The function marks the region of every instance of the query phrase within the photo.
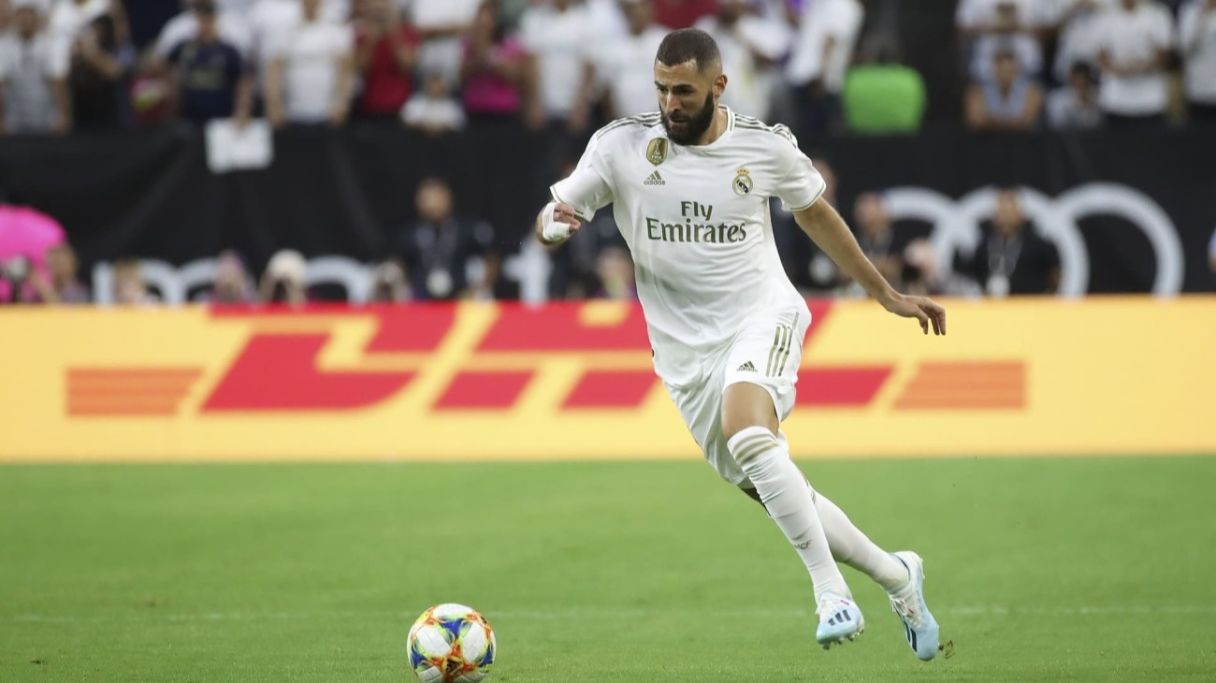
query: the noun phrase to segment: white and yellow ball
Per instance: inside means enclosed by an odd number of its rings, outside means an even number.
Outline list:
[[[446,603],[429,608],[420,615],[410,629],[407,642],[410,666],[423,683],[477,683],[487,675],[496,658],[496,644],[493,629],[485,618],[471,607],[453,603]]]

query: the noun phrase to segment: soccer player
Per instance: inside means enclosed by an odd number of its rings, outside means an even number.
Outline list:
[[[938,650],[938,626],[923,600],[923,560],[913,552],[886,553],[861,532],[837,506],[812,488],[792,460],[779,422],[791,412],[802,343],[810,322],[809,308],[782,271],[772,232],[768,200],[775,195],[792,211],[799,226],[849,275],[892,314],[917,319],[924,333],[945,334],[946,311],[932,300],[897,293],[866,258],[845,223],[826,201],[819,201],[826,184],[785,126],[771,126],[718,105],[728,83],[714,39],[698,29],[682,29],[668,34],[659,47],[653,69],[660,111],[616,120],[595,133],[572,175],[551,186],[552,200],[537,216],[536,235],[546,246],[563,243],[600,208],[612,202],[615,219],[634,257],[637,289],[647,321],[656,370],[710,464],[725,479],[762,503],[803,561],[812,579],[818,614],[817,641],[826,648],[859,635],[865,622],[834,559],[855,567],[884,587],[918,658],[932,659]]]

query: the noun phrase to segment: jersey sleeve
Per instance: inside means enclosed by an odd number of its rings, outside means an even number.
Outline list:
[[[792,212],[803,210],[816,202],[826,189],[826,183],[821,174],[814,167],[809,157],[798,148],[793,136],[787,133],[783,135],[790,144],[780,144],[781,152],[779,156],[784,162],[786,171],[774,188],[772,194],[781,200],[783,208]]]
[[[567,204],[573,207],[577,216],[584,221],[590,220],[597,210],[613,201],[613,192],[609,181],[610,175],[601,134],[592,137],[583,155],[573,172],[566,178],[551,186],[550,193],[555,201]]]

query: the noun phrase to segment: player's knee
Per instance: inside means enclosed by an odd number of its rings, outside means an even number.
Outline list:
[[[751,383],[738,383],[727,387],[724,395],[721,418],[721,427],[723,435],[728,441],[744,430],[754,427],[763,427],[775,435],[778,427],[778,422],[772,398],[764,388]]]
[[[740,411],[724,410],[721,419],[721,425],[723,436],[728,442],[743,431],[754,428],[759,428],[765,430],[775,437],[777,426],[775,417],[769,418],[761,411],[757,410],[747,411]]]
[[[724,414],[722,417],[722,431],[724,439],[728,442],[735,438],[739,434],[745,430],[754,427],[764,427],[764,425],[758,423],[754,420]]]

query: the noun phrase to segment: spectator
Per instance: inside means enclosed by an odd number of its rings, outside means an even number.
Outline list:
[[[1086,64],[1096,69],[1098,65],[1099,35],[1102,14],[1115,5],[1120,0],[1060,0],[1054,22],[1058,27],[1058,35],[1054,68],[1055,79],[1062,83],[1068,82],[1074,66],[1079,63]]]
[[[498,300],[515,300],[519,298],[519,290],[518,285],[503,277],[503,267],[501,255],[493,248],[485,252],[480,262],[480,267],[470,268],[472,284],[465,294],[464,299],[483,301]]]
[[[256,83],[255,92],[265,110],[267,95],[267,78],[271,63],[275,61],[275,52],[290,41],[293,33],[303,22],[304,11],[301,0],[253,0],[252,4],[243,12],[245,27],[248,31],[249,42],[248,59],[255,65],[254,74]],[[349,0],[322,0],[320,12],[322,19],[329,23],[342,24],[346,22],[349,12]]]
[[[993,80],[971,85],[967,91],[966,116],[968,127],[977,131],[1008,131],[1029,130],[1037,126],[1043,103],[1042,91],[1038,85],[1021,72],[1016,56],[1009,52],[998,52],[994,58]]]
[[[81,32],[102,16],[108,15],[114,20],[117,42],[125,43],[130,39],[125,10],[121,0],[53,0],[47,23],[49,33],[59,49],[67,53]],[[20,0],[16,0],[13,5],[19,4]]]
[[[64,238],[64,230],[53,218],[34,209],[0,202],[0,303],[38,302],[48,300],[46,295],[45,256],[53,246],[62,242]]]
[[[24,255],[13,255],[0,259],[0,303],[10,304],[27,303],[35,303],[46,300],[45,279],[39,277],[29,258]]]
[[[864,9],[858,0],[817,0],[804,6],[785,72],[786,79],[797,91],[796,101],[801,115],[800,136],[809,140],[818,139],[839,127],[841,116],[840,98],[846,73],[851,61],[864,16]]]
[[[78,280],[78,262],[75,252],[67,242],[63,242],[50,248],[45,255],[49,282],[49,293],[53,296],[46,301],[63,304],[87,304],[91,298],[89,289]]]
[[[551,133],[561,138],[583,131],[588,124],[591,90],[595,81],[590,49],[595,39],[595,30],[590,21],[590,16],[582,4],[573,0],[542,0],[525,11],[521,20],[520,37],[535,63],[535,74],[541,114]]]
[[[115,129],[124,126],[128,117],[128,106],[127,102],[129,82],[136,60],[135,49],[128,43],[119,43],[113,17],[103,14],[81,33],[74,46],[69,74],[69,86],[74,126],[79,129]]]
[[[403,303],[412,300],[404,268],[399,262],[390,260],[380,264],[372,271],[372,287],[369,301],[375,303]]]
[[[883,276],[897,289],[902,288],[902,278],[904,263],[895,243],[895,235],[885,201],[881,195],[873,192],[867,192],[858,196],[854,205],[854,220],[856,227],[858,242],[862,250]],[[864,290],[853,281],[845,279],[846,294],[853,296],[865,296]]]
[[[302,21],[302,10],[300,0],[256,0],[255,4],[249,9],[247,17],[250,38],[252,57],[262,70],[273,60],[272,51],[288,39],[291,33]],[[327,12],[325,16],[332,21],[339,22],[340,18],[332,16]],[[327,11],[330,6],[328,2],[324,7]],[[261,77],[265,78],[264,72]]]
[[[533,121],[543,119],[533,82],[533,66],[521,42],[508,34],[495,11],[495,3],[491,1],[480,5],[472,30],[465,43],[462,70],[464,108],[467,115],[466,150],[470,154],[460,165],[467,170],[472,186],[485,189],[477,197],[465,197],[465,209],[470,215],[497,216],[505,225],[523,225],[534,215],[533,193],[515,191],[516,185],[504,181],[521,173],[517,159],[536,151],[532,143],[520,136],[518,130],[521,116],[526,110]],[[536,169],[535,192],[543,192],[550,177]]]
[[[464,58],[462,64],[462,74],[464,106],[475,129],[480,122],[496,124],[517,118],[524,106],[525,86],[528,77],[527,58],[525,50],[520,42],[506,34],[495,13],[494,4],[491,0],[482,4],[477,11],[475,20],[469,36],[464,45]]]
[[[1103,72],[1098,100],[1110,126],[1142,126],[1155,127],[1163,124],[1168,103],[1168,90],[1166,68],[1169,52],[1173,44],[1172,20],[1168,10],[1154,0],[1120,0],[1120,4],[1103,15],[1099,33],[1099,63]]]
[[[451,86],[457,85],[460,73],[463,39],[471,28],[481,0],[409,0],[411,22],[418,32],[421,40],[418,56],[418,66],[421,71],[441,73]]]
[[[428,135],[438,135],[463,129],[466,121],[464,110],[450,92],[448,84],[441,73],[432,73],[425,76],[423,90],[415,94],[403,108],[400,115],[405,124]]]
[[[787,53],[790,43],[790,32],[783,23],[765,19],[749,14],[746,0],[718,0],[718,10],[714,15],[701,18],[694,26],[711,35],[719,45],[724,70],[730,80],[721,101],[739,113],[765,120],[768,116],[775,88],[781,82],[775,64]]]
[[[596,27],[598,39],[605,43],[609,42],[627,33],[627,24],[622,5],[622,0],[583,0],[592,25]]]
[[[422,299],[435,300],[449,300],[466,297],[470,288],[468,273],[472,261],[483,256],[493,242],[493,230],[487,223],[462,220],[455,217],[451,188],[441,180],[430,178],[421,183],[415,195],[419,221],[400,235],[399,248],[411,279],[415,295]]]
[[[620,246],[609,246],[600,250],[596,263],[596,272],[600,285],[599,289],[596,293],[596,297],[617,300],[635,300],[637,297],[634,268],[628,249]]]
[[[200,31],[200,18],[199,5],[206,5],[211,32],[217,33],[220,41],[239,50],[244,58],[249,59],[253,38],[249,25],[249,20],[245,12],[235,12],[225,7],[225,3],[214,0],[183,0],[183,11],[168,21],[162,29],[153,48],[153,56],[159,61],[167,61],[175,48],[184,43],[198,39]]]
[[[1190,0],[1181,10],[1179,21],[1179,35],[1181,52],[1185,69],[1184,87],[1191,121],[1199,123],[1216,124],[1216,0]]]
[[[1006,189],[998,192],[994,217],[990,224],[985,226],[981,240],[967,269],[987,295],[995,297],[1017,295],[1054,293],[1058,288],[1060,276],[1060,265],[1058,253],[1054,245],[1040,237],[1029,224],[1022,211],[1017,190]]]
[[[13,134],[32,133],[68,133],[71,128],[71,110],[67,85],[68,63],[66,52],[57,48],[51,37],[43,28],[43,19],[40,0],[12,0],[14,31],[0,39],[0,82],[3,92],[0,102],[3,116],[0,120],[0,132]]]
[[[921,296],[936,295],[942,293],[943,289],[935,250],[930,240],[926,238],[913,239],[903,250],[901,257],[903,265],[900,280],[904,291]]]
[[[358,112],[364,116],[374,118],[397,118],[413,92],[413,72],[417,59],[418,33],[403,20],[395,6],[388,0],[366,0],[365,8],[366,16],[356,25],[356,62],[363,84],[358,103]]]
[[[221,13],[229,13],[234,16],[247,19],[252,7],[256,2],[256,0],[216,0]]]
[[[158,303],[159,299],[149,288],[143,277],[140,262],[136,259],[123,259],[113,263],[113,286],[112,299],[115,304],[126,306],[143,306]]]
[[[658,107],[653,75],[653,67],[658,48],[668,30],[654,22],[652,4],[646,0],[620,0],[626,19],[627,33],[605,40],[597,60],[597,68],[607,81],[609,119],[656,111]]]
[[[717,0],[652,0],[656,21],[663,26],[670,30],[693,27],[701,18],[713,15],[717,10]]]
[[[184,119],[201,126],[213,119],[235,118],[239,122],[247,121],[251,113],[253,81],[240,50],[221,38],[218,20],[218,10],[214,0],[194,0],[192,6],[197,28],[195,36],[179,44],[169,52],[167,59],[172,68],[170,81],[178,113]]]
[[[1015,55],[1023,73],[1036,76],[1042,71],[1042,48],[1037,34],[1042,27],[1045,9],[1041,0],[963,0],[959,3],[955,21],[965,37],[973,39],[970,45],[970,75],[973,80],[981,82],[992,80],[995,76],[992,72],[995,54],[1002,52],[1009,52]]]
[[[261,281],[259,289],[259,298],[262,303],[301,306],[307,302],[306,287],[306,278],[307,264],[302,254],[295,250],[283,249],[274,254],[268,264]]]
[[[1102,125],[1102,113],[1097,101],[1097,86],[1094,71],[1086,62],[1078,62],[1073,65],[1068,83],[1052,92],[1047,98],[1046,109],[1048,122],[1051,128],[1058,130],[1073,129],[1092,129]]]
[[[257,292],[241,258],[235,251],[228,250],[221,253],[217,258],[215,275],[211,291],[205,295],[204,300],[214,304],[232,305],[249,304],[255,303],[258,298]]]
[[[287,122],[305,124],[328,123],[335,126],[344,124],[349,114],[353,81],[353,38],[350,27],[326,21],[321,12],[321,0],[301,0],[303,10],[302,21],[297,27],[281,37],[276,45],[270,48],[271,59],[266,76],[266,99],[267,117],[276,128]]]
[[[541,155],[537,168],[539,178],[552,178],[565,160],[577,154],[586,134],[590,118],[590,101],[597,85],[592,62],[596,31],[584,6],[575,0],[541,0],[526,10],[521,19],[520,38],[529,54],[529,76],[536,95],[535,106],[525,111],[525,120],[530,129],[544,132]]]

